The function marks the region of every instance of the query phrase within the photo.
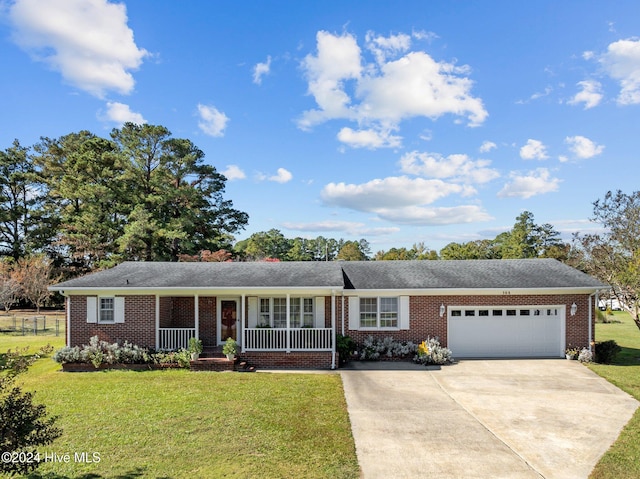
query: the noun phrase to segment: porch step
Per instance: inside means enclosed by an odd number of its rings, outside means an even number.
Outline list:
[[[190,361],[190,365],[191,371],[216,371],[220,372],[227,371],[234,371],[234,362],[230,361],[224,357],[207,357],[203,358],[201,357],[194,361]]]
[[[193,371],[214,371],[221,372],[226,371],[249,372],[255,372],[255,367],[250,365],[245,361],[241,361],[237,359],[234,361],[230,361],[225,357],[201,357],[195,361],[190,361],[190,369]]]

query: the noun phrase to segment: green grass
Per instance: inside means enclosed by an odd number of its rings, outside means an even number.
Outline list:
[[[42,358],[20,379],[25,389],[36,391],[35,401],[45,404],[50,413],[59,416],[59,424],[64,430],[63,436],[42,451],[71,454],[72,460],[70,464],[44,464],[34,476],[56,479],[148,477],[153,478],[221,477],[228,478],[264,477],[269,478],[358,478],[359,472],[341,381],[338,375],[246,373],[194,373],[184,370],[148,371],[143,372],[117,371],[86,373],[64,373],[50,358]],[[0,351],[30,343],[38,346],[54,339],[62,346],[60,338],[22,337],[0,335]],[[73,452],[99,452],[100,463],[73,463]]]
[[[640,331],[627,313],[621,312],[614,312],[616,319],[619,323],[596,324],[596,341],[602,341],[613,339],[623,348],[618,355],[614,364],[609,365],[593,364],[589,366],[595,372],[623,390],[640,400]],[[622,431],[618,439],[601,459],[590,475],[590,479],[634,479],[640,477],[640,408]],[[601,406],[606,409],[606,403]],[[598,440],[597,435],[594,440]]]

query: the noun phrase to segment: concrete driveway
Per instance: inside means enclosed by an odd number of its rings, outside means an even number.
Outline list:
[[[364,479],[429,477],[448,478],[550,478],[566,479],[587,477],[601,456],[615,440],[638,406],[638,402],[576,361],[558,360],[470,360],[439,368],[427,368],[406,363],[353,363],[350,369],[341,369],[341,374],[360,466]]]

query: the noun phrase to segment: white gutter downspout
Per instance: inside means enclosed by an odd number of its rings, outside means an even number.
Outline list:
[[[336,369],[336,323],[335,307],[336,297],[335,290],[332,290],[331,295],[332,293],[331,300],[331,322],[332,328],[331,326],[332,332],[332,354],[331,371]]]
[[[589,314],[588,329],[589,327],[588,333],[589,351],[592,352],[592,340],[593,342],[592,333],[592,319],[593,321],[592,313],[593,303],[592,299],[595,295],[595,301],[597,306],[598,302],[598,291],[596,291],[589,296]]]

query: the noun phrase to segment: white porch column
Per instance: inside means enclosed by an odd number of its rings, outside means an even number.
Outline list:
[[[194,297],[194,308],[195,330],[195,336],[198,340],[199,338],[199,297],[197,293]]]
[[[286,298],[286,352],[289,353],[291,352],[290,328],[290,295],[291,294],[287,293]]]
[[[335,341],[336,333],[336,294],[334,290],[332,290],[331,301],[331,335],[332,333],[331,339],[332,361],[331,368],[332,370],[336,368],[336,363],[335,359],[336,355],[336,339]]]
[[[160,325],[160,299],[158,295],[155,295],[155,348],[156,350],[160,349],[160,331],[159,333]]]
[[[245,325],[245,294],[242,294],[241,297],[239,317],[240,319],[238,327],[238,333],[237,335],[240,340],[241,352],[245,352],[244,323]]]

